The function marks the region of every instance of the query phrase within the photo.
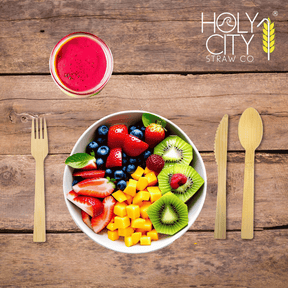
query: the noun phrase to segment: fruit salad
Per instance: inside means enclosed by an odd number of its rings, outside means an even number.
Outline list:
[[[152,114],[143,113],[142,122],[128,127],[123,124],[109,126],[103,125],[97,128],[94,140],[87,144],[86,151],[82,153],[77,153],[68,157],[64,163],[74,168],[72,190],[66,195],[67,199],[80,208],[83,222],[96,233],[106,230],[108,239],[114,241],[123,241],[127,247],[135,245],[151,245],[151,241],[157,241],[162,234],[173,235],[188,225],[188,208],[186,203],[199,189],[203,185],[204,181],[194,168],[190,165],[193,158],[193,147],[178,136],[172,135],[165,129],[166,121]]]

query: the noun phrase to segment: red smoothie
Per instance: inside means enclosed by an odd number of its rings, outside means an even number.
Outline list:
[[[73,38],[62,45],[56,56],[55,63],[56,72],[63,85],[72,90],[82,92],[90,90],[98,85],[103,78],[106,70],[107,64],[106,58],[102,48],[96,41],[86,36],[80,36]]]

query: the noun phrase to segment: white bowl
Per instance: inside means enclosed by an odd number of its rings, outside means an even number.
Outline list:
[[[204,185],[200,189],[186,204],[188,205],[188,213],[189,221],[188,225],[173,236],[163,236],[157,241],[152,241],[150,246],[143,246],[139,244],[130,247],[126,247],[124,241],[112,241],[108,239],[107,232],[103,231],[98,234],[94,233],[82,220],[80,209],[66,199],[66,194],[72,190],[72,183],[73,179],[72,175],[73,169],[66,165],[64,172],[63,183],[63,189],[65,201],[72,218],[80,229],[93,240],[97,243],[105,247],[118,252],[129,253],[142,253],[151,252],[167,246],[184,234],[196,220],[203,206],[205,200],[207,187],[207,178],[204,163],[196,147],[186,134],[175,124],[161,116],[154,114],[164,119],[167,123],[165,128],[167,129],[170,134],[177,135],[190,144],[193,148],[193,160],[192,165],[205,181]],[[81,136],[76,143],[72,150],[71,155],[77,153],[84,153],[87,145],[93,138],[97,128],[102,125],[126,124],[128,126],[141,120],[142,114],[147,111],[132,110],[115,113],[102,118],[89,127]]]

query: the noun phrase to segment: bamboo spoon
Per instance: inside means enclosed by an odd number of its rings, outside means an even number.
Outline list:
[[[245,150],[245,165],[244,178],[243,201],[242,215],[241,238],[244,239],[253,239],[253,232],[254,210],[254,166],[255,150],[260,144],[262,139],[263,133],[263,126],[261,118],[258,112],[253,108],[247,108],[243,113],[239,120],[238,133],[239,139],[242,145]]]

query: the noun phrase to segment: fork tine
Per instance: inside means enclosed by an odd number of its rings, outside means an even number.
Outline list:
[[[42,134],[43,136],[42,129],[42,121],[43,123],[42,118],[39,119],[40,123],[40,139],[43,139],[43,137]]]
[[[36,139],[39,139],[39,135],[38,124],[38,117],[36,120]]]
[[[31,140],[34,140],[35,138],[35,131],[34,122],[34,118],[32,118],[32,122],[31,135]]]
[[[48,140],[47,131],[46,119],[44,117],[44,139]]]

